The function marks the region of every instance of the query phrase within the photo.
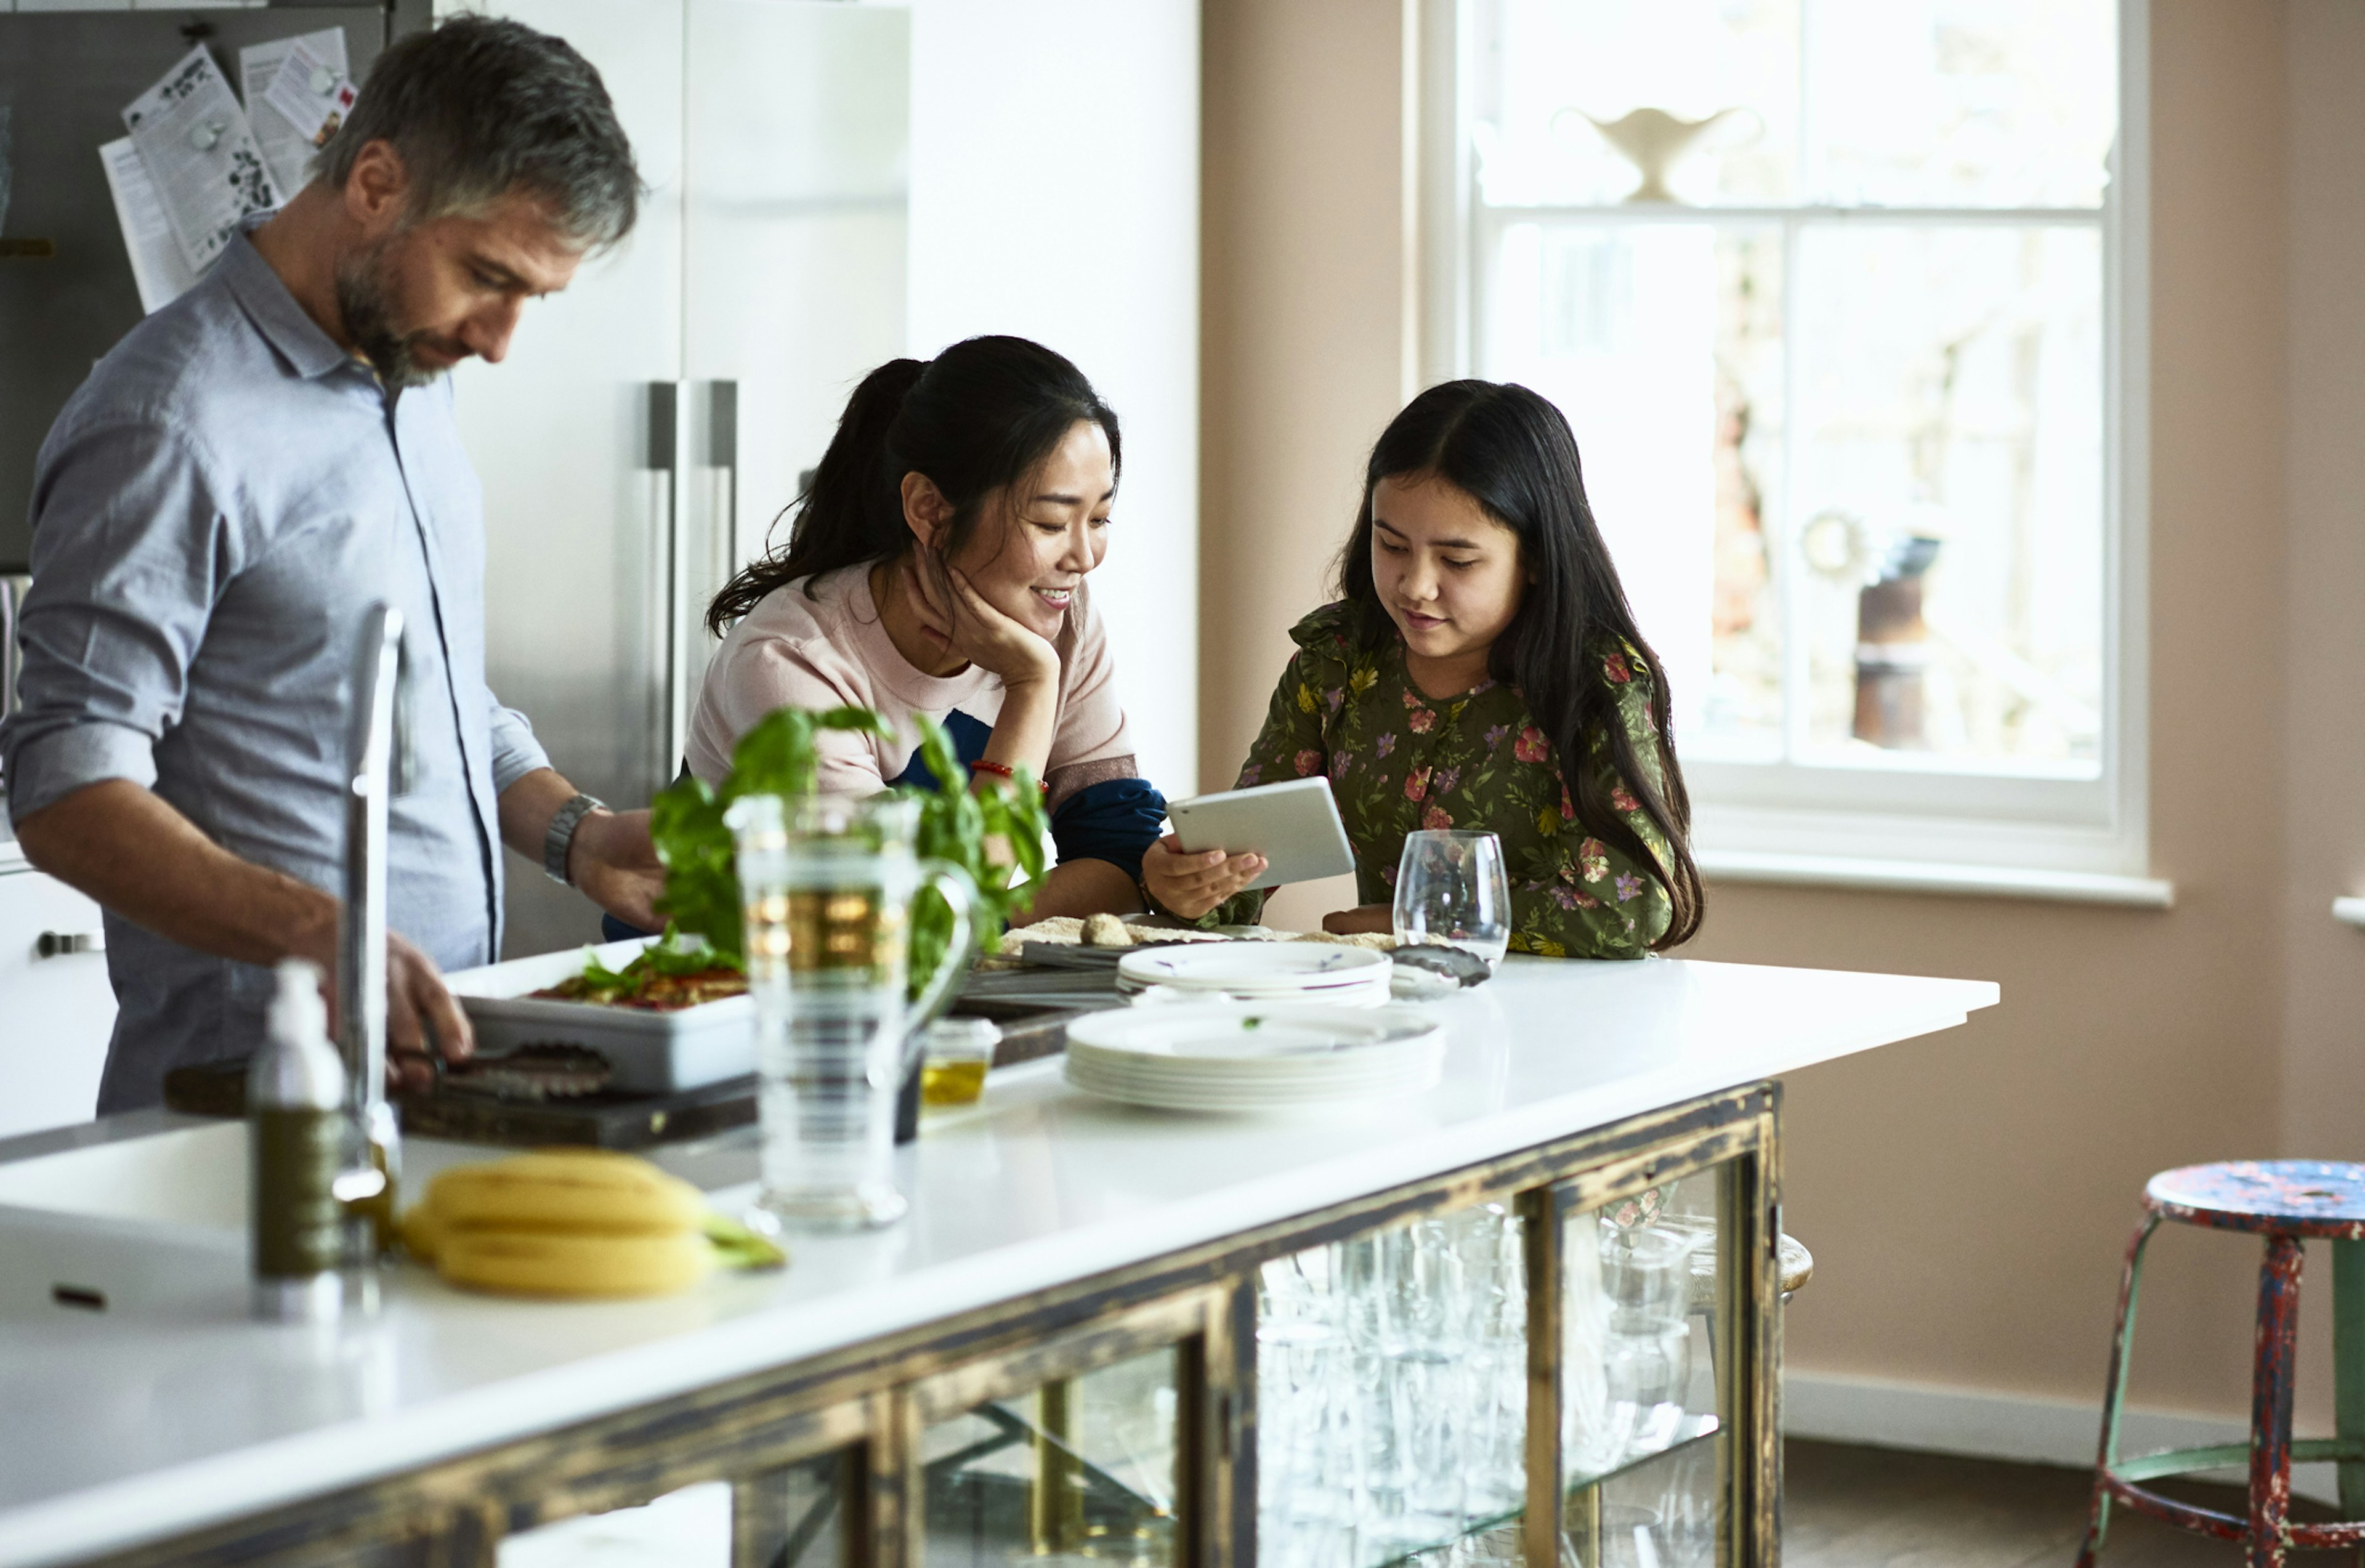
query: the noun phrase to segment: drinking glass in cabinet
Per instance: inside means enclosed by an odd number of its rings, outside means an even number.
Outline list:
[[[1259,1562],[1284,1568],[1359,1568],[1402,1562],[1441,1564],[1517,1560],[1517,1535],[1503,1529],[1519,1517],[1525,1484],[1526,1294],[1519,1225],[1507,1204],[1484,1204],[1301,1252],[1264,1266],[1259,1281]]]
[[[1562,1222],[1562,1444],[1564,1494],[1563,1522],[1572,1555],[1585,1568],[1693,1568],[1714,1561],[1721,1495],[1715,1436],[1720,1429],[1718,1383],[1720,1182],[1709,1170],[1597,1209],[1571,1213]]]
[[[979,1568],[1000,1563],[1093,1562],[1163,1568],[1174,1561],[1178,1441],[1177,1352],[1170,1347],[1041,1387],[1014,1398],[992,1401],[927,1428],[922,1446],[926,1562],[932,1568]]]

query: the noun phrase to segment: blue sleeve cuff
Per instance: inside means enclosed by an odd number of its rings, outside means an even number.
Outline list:
[[[1101,859],[1117,867],[1138,883],[1143,856],[1159,836],[1166,816],[1166,798],[1144,778],[1106,779],[1082,789],[1062,801],[1051,815],[1051,832],[1060,863],[1081,858]]]
[[[145,789],[156,783],[153,739],[143,731],[123,724],[101,721],[85,721],[10,736],[5,750],[6,801],[12,819],[20,820],[83,787],[107,778],[125,778]],[[34,730],[35,720],[28,714],[22,722],[25,730]]]

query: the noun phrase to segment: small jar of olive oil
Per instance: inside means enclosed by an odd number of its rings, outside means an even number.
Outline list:
[[[328,1040],[319,970],[305,960],[289,958],[277,966],[277,991],[269,1011],[265,1043],[251,1060],[247,1078],[254,1314],[270,1322],[313,1322],[335,1319],[342,1310],[346,1214],[333,1189],[347,1162],[346,1076],[341,1057]]]

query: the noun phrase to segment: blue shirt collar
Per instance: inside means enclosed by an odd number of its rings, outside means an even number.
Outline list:
[[[348,364],[359,368],[359,362],[334,342],[306,312],[281,279],[252,244],[247,233],[263,219],[243,224],[214,264],[252,321],[278,353],[303,379],[315,380]]]

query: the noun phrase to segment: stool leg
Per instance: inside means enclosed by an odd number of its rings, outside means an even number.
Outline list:
[[[2270,1235],[2260,1272],[2255,1341],[2252,1428],[2248,1489],[2249,1531],[2247,1560],[2250,1568],[2282,1568],[2286,1559],[2290,1491],[2290,1452],[2297,1301],[2303,1253],[2300,1238],[2287,1235]]]
[[[2090,1512],[2090,1527],[2077,1558],[2078,1568],[2092,1568],[2107,1529],[2111,1495],[2103,1483],[2103,1473],[2115,1462],[2120,1417],[2139,1294],[2142,1259],[2147,1242],[2159,1222],[2158,1215],[2146,1213],[2132,1235],[2124,1263],[2106,1390],[2095,1481]]]
[[[2365,1240],[2337,1240],[2333,1242],[2337,1436],[2345,1443],[2365,1442]],[[2350,1519],[2365,1518],[2365,1462],[2345,1461],[2337,1466],[2342,1517]]]

